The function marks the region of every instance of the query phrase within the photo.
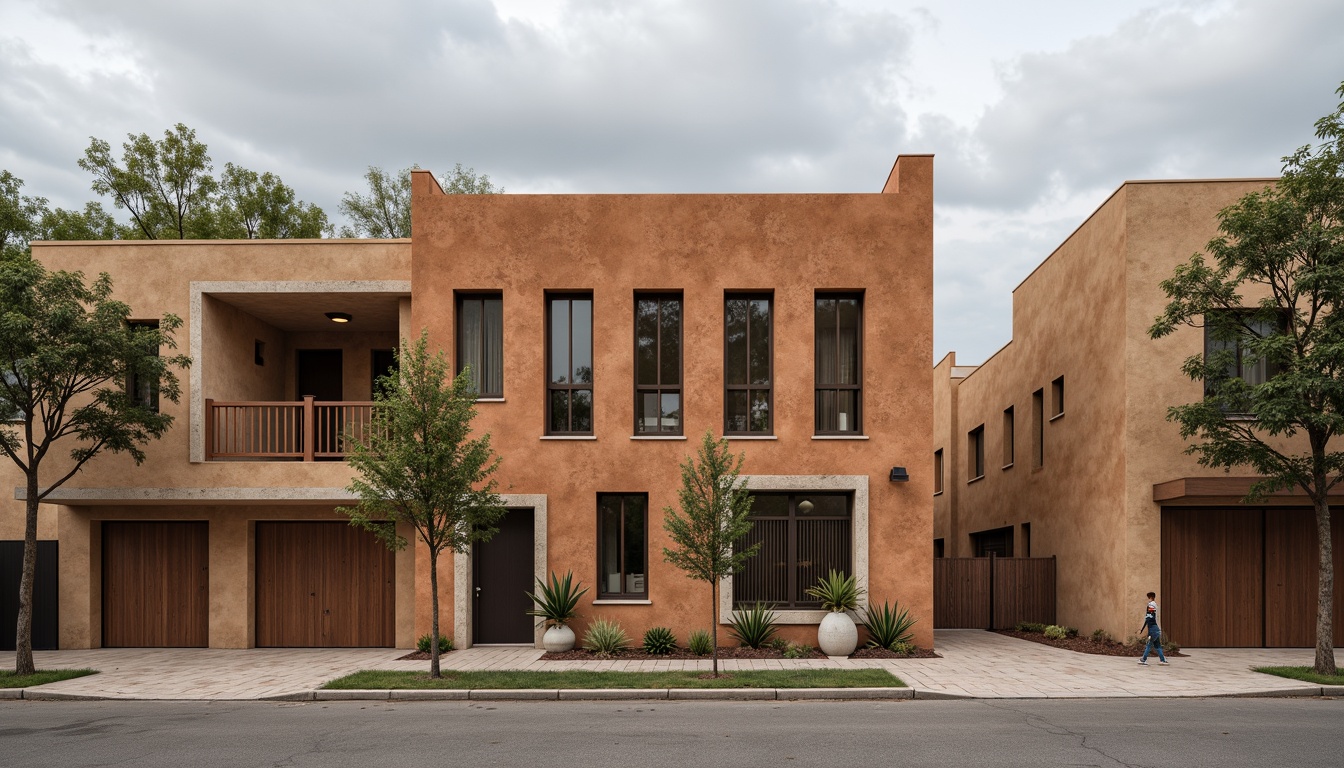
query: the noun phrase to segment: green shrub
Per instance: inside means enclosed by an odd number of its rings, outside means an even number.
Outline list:
[[[1015,626],[1015,631],[1034,633],[1042,633],[1046,630],[1046,625],[1039,623],[1023,621],[1025,622],[1018,622]]]
[[[583,638],[583,647],[596,654],[611,655],[628,646],[629,640],[627,635],[617,622],[605,619],[596,619],[589,626]]]
[[[431,636],[427,633],[419,638],[416,647],[419,652],[429,653],[431,649]],[[443,636],[439,636],[439,649],[440,653],[445,653],[454,650],[454,643],[450,638]]]
[[[711,635],[707,630],[695,630],[690,635],[688,639],[688,646],[690,651],[697,656],[707,656],[713,651]]]
[[[792,643],[785,639],[777,636],[770,640],[767,645],[773,649],[782,652],[786,651],[792,644]]]
[[[749,609],[740,609],[734,612],[730,625],[730,634],[743,645],[757,650],[772,640],[778,631],[776,614],[769,605],[759,602]]]
[[[1100,628],[1093,631],[1091,637],[1092,641],[1098,643],[1107,643],[1113,641],[1113,637],[1106,631]]]
[[[826,577],[819,578],[817,585],[806,590],[806,594],[820,600],[823,609],[834,612],[854,611],[865,591],[858,586],[854,576],[846,577],[842,571],[831,570]]]
[[[864,624],[869,634],[869,647],[877,647],[891,649],[896,643],[909,643],[912,639],[911,629],[916,622],[906,609],[900,609],[899,604],[892,605],[884,601],[880,608],[870,605],[867,610],[867,617]]]
[[[905,655],[911,655],[917,650],[916,646],[909,642],[898,642],[889,647],[889,650],[898,654]]]
[[[1068,630],[1064,627],[1057,625],[1050,625],[1044,628],[1044,636],[1050,639],[1061,640],[1068,637]]]
[[[810,657],[814,650],[814,647],[806,644],[801,644],[787,643],[786,647],[783,651],[783,658],[792,659],[806,658]]]
[[[1080,632],[1077,628],[1071,627],[1064,627],[1067,637],[1073,638],[1079,636]]]
[[[574,584],[572,570],[561,579],[551,571],[549,586],[537,578],[537,593],[526,593],[537,607],[528,611],[528,615],[540,617],[547,625],[562,626],[577,616],[577,605],[581,596],[587,592],[588,588],[579,589],[581,582]]]
[[[676,646],[676,638],[672,631],[665,627],[652,627],[644,633],[642,645],[644,652],[655,655],[664,655],[670,653]]]

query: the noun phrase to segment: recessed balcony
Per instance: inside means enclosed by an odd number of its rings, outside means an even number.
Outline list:
[[[342,459],[346,456],[351,442],[360,440],[371,427],[373,402],[320,402],[308,395],[299,402],[236,401],[229,402],[206,400],[205,446],[206,460],[255,459],[315,461]]]

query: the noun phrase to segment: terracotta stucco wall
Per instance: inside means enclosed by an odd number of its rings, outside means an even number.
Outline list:
[[[962,452],[949,474],[949,483],[959,487],[956,550],[948,555],[972,556],[971,533],[1008,526],[1014,528],[1015,554],[1023,554],[1022,523],[1031,525],[1031,557],[1057,556],[1058,621],[1090,631],[1098,626],[1114,631],[1124,583],[1124,484],[1123,419],[1125,370],[1123,357],[1125,212],[1126,190],[1122,187],[1014,291],[1012,341],[963,380],[957,390],[957,425],[950,439]],[[967,433],[983,423],[985,438],[983,479],[970,480]],[[1033,392],[1044,390],[1043,465],[1033,467]],[[1003,466],[1003,411],[1014,408],[1014,449],[1012,466]],[[1052,420],[1052,381],[1064,376],[1065,414]]]
[[[288,356],[285,332],[209,294],[202,298],[202,360],[211,363],[204,366],[204,387],[208,398],[221,401],[288,400],[285,362]],[[258,340],[264,343],[264,365],[255,364],[255,344]]]
[[[500,492],[548,495],[548,570],[572,570],[590,587],[596,580],[596,494],[604,492],[648,492],[650,605],[592,606],[587,594],[582,614],[617,618],[634,638],[654,624],[670,626],[683,641],[690,630],[707,627],[712,616],[708,589],[663,562],[662,508],[677,504],[678,466],[707,430],[720,435],[723,425],[724,293],[735,290],[773,291],[774,440],[733,440],[730,447],[746,454],[745,475],[868,475],[871,495],[869,591],[878,599],[897,600],[918,615],[917,642],[932,644],[931,581],[932,480],[928,471],[932,428],[931,371],[932,159],[902,157],[885,194],[821,195],[441,195],[427,173],[415,174],[412,336],[427,327],[435,347],[454,349],[454,290],[498,290],[504,297],[504,403],[481,403],[476,428],[490,433],[503,460]],[[635,291],[682,291],[684,300],[684,441],[633,441],[633,316]],[[594,302],[595,441],[544,441],[544,305],[546,290],[592,290]],[[864,440],[814,440],[814,294],[817,290],[864,290]],[[440,570],[445,625],[451,630],[453,576]],[[893,464],[910,467],[911,482],[895,485],[886,478]],[[788,636],[815,643],[815,625],[788,628]],[[420,601],[417,632],[428,626],[428,604]],[[426,590],[426,569],[421,567],[419,590]]]

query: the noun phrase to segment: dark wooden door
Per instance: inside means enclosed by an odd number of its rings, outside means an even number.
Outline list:
[[[498,524],[498,531],[488,542],[477,543],[473,548],[473,644],[533,644],[535,619],[526,613],[533,605],[525,593],[534,591],[534,517],[532,509],[512,509],[507,512]]]
[[[257,647],[389,647],[395,645],[395,555],[370,533],[341,522],[258,522],[255,529],[256,641]]]
[[[1264,548],[1263,511],[1243,508],[1211,509],[1163,508],[1161,528],[1161,575],[1162,611],[1159,619],[1165,633],[1182,645],[1194,647],[1258,647],[1264,644]],[[1142,594],[1134,597],[1136,627],[1141,617]]]
[[[393,349],[374,349],[371,353],[371,377],[370,400],[377,391],[377,378],[386,376],[397,369],[397,360]]]
[[[295,351],[296,379],[295,398],[300,400],[309,395],[320,401],[341,401],[343,397],[343,354],[341,349],[308,349]]]
[[[53,650],[58,648],[58,617],[59,613],[58,588],[58,541],[37,541],[36,568],[33,591],[32,645],[35,650]],[[0,541],[0,651],[14,651],[16,644],[16,629],[19,610],[18,600],[23,561],[24,541]]]
[[[109,521],[102,524],[102,618],[104,647],[204,647],[208,645],[209,587],[208,522],[117,522]]]

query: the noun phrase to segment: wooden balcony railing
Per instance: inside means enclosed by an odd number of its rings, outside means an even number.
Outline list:
[[[365,434],[371,428],[373,402],[320,402],[306,396],[301,402],[225,402],[206,399],[205,404],[205,443],[207,460],[234,458],[315,460],[345,457],[347,439]]]

